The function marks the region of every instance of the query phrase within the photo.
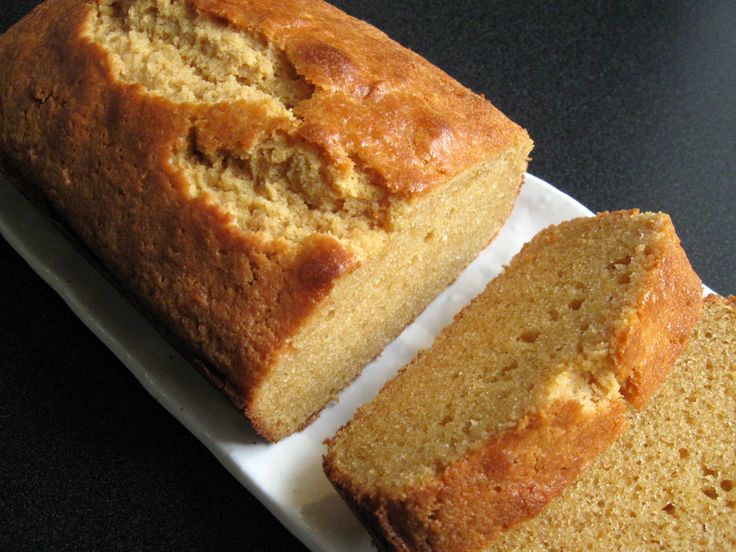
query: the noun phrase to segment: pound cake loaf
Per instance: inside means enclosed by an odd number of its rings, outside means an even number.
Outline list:
[[[703,316],[685,351],[647,408],[632,415],[628,430],[540,515],[505,535],[491,550],[559,551],[580,552],[586,551],[641,550],[722,551],[736,549],[736,358],[736,298],[709,296],[705,301]]]
[[[209,377],[220,386],[266,439],[277,440],[303,427],[343,387],[474,258],[501,228],[519,191],[531,146],[529,136],[488,102],[379,31],[318,0],[48,0],[0,38],[0,148],[6,168],[30,190],[40,190],[57,213],[126,288],[131,291],[181,343]]]
[[[647,403],[684,347],[702,309],[701,284],[691,268],[668,215],[624,211],[577,219],[543,230],[517,254],[506,269],[442,333],[431,348],[416,357],[329,442],[324,464],[326,475],[372,533],[379,546],[387,550],[462,552],[481,550],[513,525],[536,515],[618,436],[624,427],[627,405],[641,407]]]

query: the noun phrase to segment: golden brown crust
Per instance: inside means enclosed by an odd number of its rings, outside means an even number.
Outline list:
[[[315,234],[294,247],[238,230],[230,214],[201,198],[188,195],[189,182],[171,161],[176,155],[193,149],[203,154],[244,149],[275,133],[293,129],[294,122],[253,102],[178,103],[114,78],[107,53],[86,36],[86,26],[92,18],[92,0],[49,0],[0,38],[0,82],[11,83],[0,87],[0,149],[47,198],[98,257],[207,366],[210,379],[220,380],[228,396],[247,412],[253,389],[261,382],[288,342],[341,277],[359,267],[355,253],[329,235]],[[411,52],[398,46],[378,31],[317,0],[280,2],[188,1],[198,12],[250,30],[281,47],[299,72],[317,87],[314,96],[296,106],[301,138],[324,155],[338,170],[358,164],[390,193],[402,196],[425,190],[490,157],[498,150],[528,140],[527,135],[490,105]],[[250,414],[256,428],[268,436],[268,424]]]
[[[622,393],[632,407],[640,409],[646,405],[664,380],[675,361],[684,350],[691,333],[700,318],[702,310],[702,283],[692,269],[671,223],[665,227],[668,236],[661,241],[667,252],[658,256],[660,263],[650,271],[650,291],[638,309],[636,319],[615,337],[611,349],[617,352],[616,359],[621,366],[632,367],[632,372],[619,378],[623,382]]]
[[[382,550],[409,551],[463,551],[478,550],[513,526],[536,515],[555,497],[578,476],[581,471],[617,437],[625,427],[625,402],[617,401],[592,416],[583,412],[576,402],[555,403],[545,414],[529,414],[513,428],[495,435],[480,448],[469,452],[458,462],[452,464],[420,488],[404,490],[400,497],[368,496],[333,466],[330,453],[324,459],[325,472],[343,498],[363,521]]]
[[[300,75],[316,86],[314,95],[294,108],[303,123],[298,131],[306,140],[323,148],[335,165],[351,166],[356,160],[379,176],[377,183],[393,194],[404,195],[419,193],[487,159],[490,154],[528,139],[525,133],[489,103],[410,50],[401,47],[375,28],[319,0],[252,1],[244,0],[188,0],[199,13],[222,19],[236,27],[261,35],[284,51]]]

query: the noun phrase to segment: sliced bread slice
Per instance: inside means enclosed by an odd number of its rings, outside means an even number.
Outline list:
[[[631,417],[629,429],[572,485],[540,515],[510,532],[494,544],[493,550],[563,550],[567,551],[624,550],[736,550],[736,348],[736,297],[709,296],[706,301],[702,319],[686,349],[651,403]]]
[[[439,336],[431,350],[421,353],[332,439],[323,465],[329,479],[369,528],[380,547],[391,550],[478,551],[514,525],[537,514],[619,435],[625,424],[626,405],[644,406],[674,363],[698,319],[702,305],[700,281],[693,272],[667,215],[624,211],[577,219],[545,230],[527,244],[498,278]]]

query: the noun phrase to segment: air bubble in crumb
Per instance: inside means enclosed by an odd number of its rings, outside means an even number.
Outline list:
[[[718,496],[717,492],[714,487],[710,486],[707,486],[702,489],[703,493],[707,496],[712,499],[716,499]]]
[[[519,337],[519,340],[528,343],[533,343],[537,340],[540,335],[540,332],[535,330],[531,330],[521,334]]]

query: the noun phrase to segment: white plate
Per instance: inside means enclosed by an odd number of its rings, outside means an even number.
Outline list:
[[[442,328],[450,322],[455,314],[485,287],[526,241],[545,226],[592,213],[575,200],[534,176],[528,175],[511,217],[496,240],[386,349],[340,397],[339,402],[327,408],[317,420],[304,431],[274,444],[266,444],[221,394],[212,388],[88,262],[67,241],[47,218],[35,209],[6,181],[0,177],[0,231],[9,243],[64,300],[76,314],[114,353],[155,398],[209,448],[216,458],[296,536],[313,551],[372,552],[369,537],[326,480],[321,469],[323,442],[351,417],[359,405],[374,396],[383,384],[421,348],[428,347]]]

